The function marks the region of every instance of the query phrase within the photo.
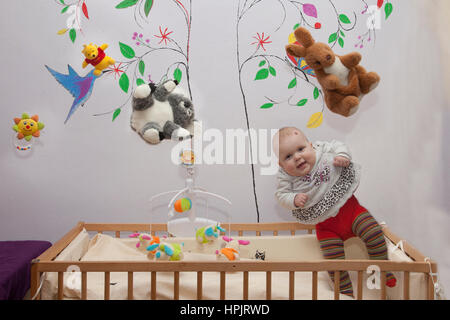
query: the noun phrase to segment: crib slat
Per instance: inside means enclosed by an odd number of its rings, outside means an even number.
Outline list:
[[[220,274],[220,300],[225,300],[225,280],[226,282],[225,275],[226,275],[224,271],[221,271]]]
[[[430,300],[434,300],[434,287],[432,279],[432,277],[429,273],[425,273],[425,278],[427,282],[428,286],[427,287],[427,299]]]
[[[202,273],[200,270],[198,273],[197,271],[197,300],[201,300],[202,298],[202,284],[203,280]]]
[[[82,272],[81,275],[81,300],[87,300],[87,272]]]
[[[256,236],[261,236],[261,231],[256,231]]]
[[[267,271],[266,274],[266,300],[271,300],[272,281],[272,275],[271,271]]]
[[[156,300],[156,271],[152,271],[151,274],[151,298],[152,300]]]
[[[334,300],[339,300],[340,298],[340,271],[335,271],[334,274]]]
[[[318,296],[318,273],[317,271],[313,271],[312,274],[312,300],[317,300]]]
[[[104,300],[110,300],[110,272],[105,272],[104,283]]]
[[[174,273],[174,300],[179,300],[179,273],[180,272],[176,271]]]
[[[296,229],[292,229],[290,233],[291,233],[292,236],[295,236],[296,231],[294,230]]]
[[[410,298],[410,273],[409,271],[405,271],[404,273],[404,277],[403,298],[405,300],[409,300]]]
[[[362,300],[363,294],[363,271],[359,270],[361,271],[358,271],[357,286],[357,300]]]
[[[58,300],[62,300],[63,298],[64,280],[64,273],[62,272],[58,272]]]
[[[238,236],[243,236],[243,231],[242,230],[238,230]]]
[[[115,237],[118,238],[120,238],[120,231],[116,231],[115,233]]]
[[[278,236],[278,231],[276,230],[274,231],[273,232],[273,236]]]
[[[381,271],[381,294],[380,299],[382,300],[386,300],[386,271]]]
[[[249,286],[249,273],[248,271],[244,271],[243,274],[243,300],[248,300]]]
[[[289,300],[294,300],[295,288],[295,273],[294,271],[290,271],[289,274]]]
[[[128,272],[128,300],[133,300],[133,272]]]

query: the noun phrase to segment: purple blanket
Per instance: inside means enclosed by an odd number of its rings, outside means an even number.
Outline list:
[[[37,257],[51,246],[51,243],[46,241],[0,241],[0,300],[21,300],[23,298],[30,287],[30,282],[31,260]]]

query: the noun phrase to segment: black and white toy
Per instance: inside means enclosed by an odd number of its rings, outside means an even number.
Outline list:
[[[181,89],[177,87],[178,83],[176,80],[166,80],[157,85],[152,83],[139,85],[135,90],[133,94],[132,104],[133,110],[131,117],[131,126],[136,132],[140,134],[145,141],[152,144],[156,144],[165,139],[172,139],[178,141],[191,138],[193,134],[194,112],[192,101],[187,96]]]

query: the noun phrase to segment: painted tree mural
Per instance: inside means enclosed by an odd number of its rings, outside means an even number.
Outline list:
[[[334,0],[311,0],[307,3],[294,0],[236,0],[235,40],[238,82],[245,119],[245,126],[249,130],[258,124],[252,122],[249,111],[264,112],[284,105],[307,114],[306,128],[318,128],[323,122],[325,105],[323,94],[313,71],[302,58],[296,58],[285,54],[281,55],[273,52],[275,39],[283,39],[285,44],[296,42],[293,32],[299,25],[316,31],[317,41],[329,43],[329,47],[352,50],[359,50],[376,42],[376,32],[380,19],[386,21],[394,11],[394,4],[388,0],[354,0],[351,10],[341,8],[342,2]],[[132,24],[136,31],[130,31],[130,38],[113,44],[119,48],[122,56],[114,65],[105,70],[99,78],[105,74],[113,75],[118,84],[117,88],[128,95],[119,105],[94,116],[110,116],[113,121],[120,115],[122,109],[130,104],[132,93],[135,86],[149,82],[158,82],[168,77],[180,81],[184,78],[192,100],[190,80],[190,47],[193,0],[172,0],[168,1],[146,0],[117,0],[104,2],[121,12],[132,10],[134,20]],[[63,37],[67,36],[74,45],[82,33],[81,20],[90,22],[96,18],[89,15],[89,0],[54,0],[62,14],[67,15],[66,26],[56,32]],[[253,83],[262,85],[268,78],[284,83],[289,93],[283,98],[274,99],[274,93],[263,91],[262,102],[259,106],[249,105],[245,72],[253,72]],[[150,19],[153,9],[160,5],[173,5],[174,14],[184,21],[185,34],[176,34],[170,25],[153,25]],[[243,24],[243,22],[254,21],[250,18],[253,10],[267,7],[267,16],[271,16],[269,11],[274,9],[274,3],[279,8],[281,20],[275,22],[274,30],[265,30],[255,22]],[[156,79],[157,75],[152,74],[151,56],[157,51],[171,51],[179,58],[175,61],[167,61],[166,72]],[[253,191],[256,210],[256,221],[260,221],[253,159],[249,159],[253,182]],[[88,78],[78,76],[69,65],[69,75],[77,81]],[[356,22],[360,19],[368,22],[361,29]],[[146,26],[157,27],[158,33],[149,32]],[[54,76],[65,80],[67,75],[62,75],[56,72]],[[282,27],[288,25],[291,33],[287,35]],[[252,140],[249,134],[250,156],[252,158]],[[248,51],[252,53],[245,56],[243,51]],[[88,83],[93,86],[95,78]],[[199,15],[209,13],[199,11]],[[251,38],[242,36],[252,34]],[[89,93],[88,99],[92,90],[91,86]]]
[[[270,53],[271,38],[283,37],[287,35],[278,35],[280,28],[287,23],[292,25],[292,32],[285,43],[296,43],[293,31],[300,26],[312,29],[322,29],[324,25],[330,21],[320,21],[319,17],[320,13],[317,8],[318,1],[309,1],[312,3],[303,3],[293,0],[277,0],[279,7],[282,12],[281,19],[274,30],[269,33],[255,30],[251,46],[257,46],[251,56],[243,57],[241,51],[243,45],[248,45],[247,41],[241,39],[241,24],[257,6],[264,6],[268,2],[261,0],[239,0],[237,8],[236,31],[236,42],[240,92],[241,92],[247,130],[250,130],[249,106],[242,74],[245,65],[254,60],[258,61],[258,66],[255,74],[254,81],[263,81],[271,77],[278,77],[280,81],[286,81],[287,88],[292,92],[282,100],[277,101],[269,97],[265,91],[265,102],[258,107],[263,112],[268,109],[275,108],[280,105],[287,105],[295,108],[299,108],[299,112],[308,112],[304,107],[308,104],[320,104],[320,111],[312,112],[306,125],[309,128],[317,128],[322,124],[325,106],[323,94],[315,78],[314,72],[306,63],[303,58],[297,58],[287,55],[281,56]],[[330,34],[325,35],[324,39],[317,39],[317,41],[327,42],[332,49],[337,45],[344,49],[347,36],[356,31],[355,27],[358,18],[362,15],[371,22],[366,33],[359,35],[355,48],[363,48],[365,42],[375,42],[376,22],[376,16],[384,5],[385,19],[389,18],[394,8],[390,1],[376,0],[376,10],[369,5],[368,1],[361,0],[359,7],[355,7],[351,13],[342,12],[337,5],[337,1],[328,0],[328,9],[336,19],[337,29]],[[256,210],[256,220],[260,222],[260,216],[256,188],[251,136],[249,134],[250,158],[250,163],[253,182],[253,191]],[[273,65],[277,61],[284,62],[289,68],[289,74],[280,74]],[[286,19],[288,10],[297,13],[297,20],[294,24]]]

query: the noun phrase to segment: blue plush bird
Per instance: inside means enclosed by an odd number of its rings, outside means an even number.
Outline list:
[[[98,77],[93,74],[94,70],[93,70],[83,77],[79,76],[69,64],[68,66],[68,74],[63,74],[56,71],[47,66],[46,67],[48,70],[62,86],[72,94],[75,99],[70,109],[66,119],[64,122],[65,124],[80,105],[83,106],[87,101],[92,93],[93,87],[95,81]]]

